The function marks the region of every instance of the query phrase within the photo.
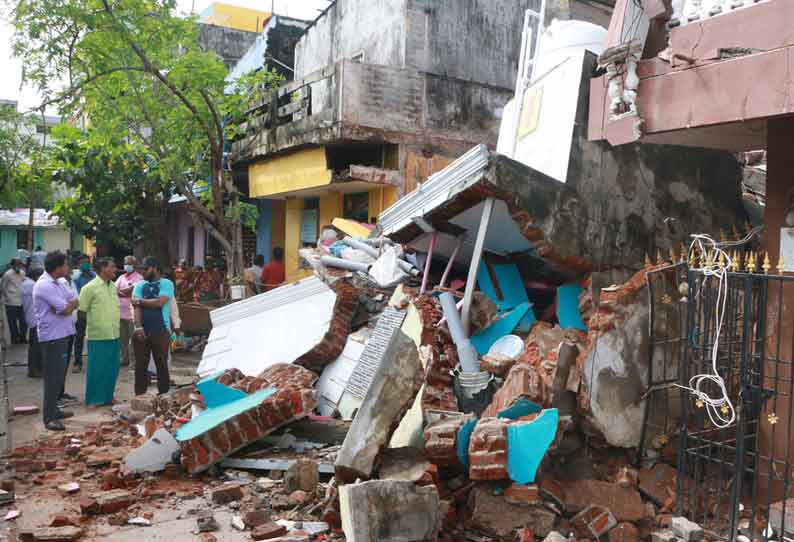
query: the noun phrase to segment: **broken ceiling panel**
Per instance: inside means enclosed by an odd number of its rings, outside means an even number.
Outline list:
[[[197,372],[202,376],[236,367],[246,375],[255,376],[276,363],[292,362],[321,342],[330,326],[337,294],[317,277],[311,277],[295,283],[285,285],[265,293],[224,307],[211,312],[213,328]]]

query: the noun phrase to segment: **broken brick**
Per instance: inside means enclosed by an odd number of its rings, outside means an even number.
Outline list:
[[[469,456],[470,468],[469,477],[473,480],[499,480],[508,478],[507,467],[507,430],[508,420],[495,418],[483,418],[477,424],[471,436],[469,447]]]
[[[253,510],[248,512],[243,516],[243,520],[247,527],[252,528],[267,524],[270,520],[270,515],[267,510],[259,509],[257,510]]]
[[[65,526],[61,527],[51,527],[33,530],[33,534],[32,539],[38,542],[70,542],[78,539],[82,536],[83,532],[82,528],[71,526]]]
[[[317,406],[317,399],[312,385],[318,376],[308,370],[293,364],[277,364],[269,368],[258,377],[244,381],[237,370],[228,370],[218,378],[218,382],[227,382],[234,387],[240,383],[246,393],[272,387],[278,390],[259,404],[224,421],[208,431],[181,443],[182,451],[182,465],[188,473],[193,474],[204,471],[214,464],[254,441],[258,440],[282,426],[308,415]]]
[[[508,408],[520,399],[525,398],[536,402],[543,403],[537,399],[542,399],[540,376],[535,368],[527,364],[520,363],[513,366],[509,372],[501,388],[495,393],[491,403],[483,413],[483,418],[495,418],[502,411]]]
[[[85,515],[92,514],[99,514],[99,505],[96,499],[88,496],[80,497],[79,506],[80,504],[81,513]]]
[[[516,363],[515,359],[510,357],[498,354],[486,354],[479,360],[480,370],[483,371],[488,372],[493,375],[500,378],[506,377],[510,370]]]
[[[463,425],[473,418],[470,416],[451,416],[435,421],[428,425],[424,431],[424,444],[425,454],[427,458],[431,463],[442,466],[455,466],[460,465],[458,454],[458,435]]]
[[[287,528],[274,522],[266,522],[266,523],[256,526],[251,533],[251,538],[256,541],[267,540],[277,538],[287,533]]]
[[[583,511],[589,506],[594,505],[607,508],[613,512],[617,520],[621,522],[636,522],[646,517],[646,510],[638,490],[622,488],[616,484],[590,479],[573,481],[565,485],[565,507],[568,512],[576,514]]]
[[[199,539],[203,542],[217,542],[217,538],[213,535],[211,533],[205,532],[199,534]]]
[[[639,542],[640,538],[640,533],[638,528],[634,524],[626,522],[617,524],[613,529],[609,531],[609,542]]]
[[[298,490],[309,492],[313,491],[319,482],[319,470],[317,462],[307,458],[303,458],[295,461],[287,470],[284,474],[284,484],[286,491],[291,492]]]
[[[296,490],[289,495],[288,500],[290,505],[292,506],[305,504],[308,500],[309,496],[307,492],[300,490]]]
[[[637,488],[639,480],[639,475],[637,470],[627,467],[621,467],[618,473],[616,478],[616,482],[620,487],[627,488]]]
[[[199,533],[211,532],[219,530],[220,526],[212,515],[205,515],[197,518],[197,529]]]
[[[540,503],[540,494],[538,486],[534,485],[526,485],[514,483],[505,490],[504,495],[506,501],[512,504],[525,505],[534,505]]]
[[[103,492],[96,496],[94,498],[99,510],[99,514],[113,514],[129,507],[133,501],[133,497],[129,492],[122,490],[113,490],[109,491]]]
[[[601,506],[590,505],[578,514],[570,521],[579,538],[593,538],[598,539],[612,529],[617,523],[616,519],[608,508]]]
[[[55,527],[72,526],[79,527],[79,519],[63,515],[57,515],[53,517],[50,523],[50,527]]]
[[[228,483],[212,490],[211,497],[213,503],[219,505],[224,505],[242,499],[244,495],[241,486],[236,483]]]

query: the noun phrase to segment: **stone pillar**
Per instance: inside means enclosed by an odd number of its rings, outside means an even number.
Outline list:
[[[794,445],[789,445],[790,434],[794,426],[789,398],[794,391],[792,384],[792,365],[794,358],[794,282],[782,283],[783,292],[779,281],[771,281],[768,292],[766,335],[765,339],[766,357],[764,388],[773,390],[777,387],[777,401],[774,396],[768,400],[760,417],[759,430],[759,447],[763,457],[771,456],[780,461],[785,460],[787,454],[789,462],[794,462]],[[791,151],[791,143],[794,139],[794,120],[790,118],[776,118],[767,122],[767,170],[763,249],[768,252],[772,267],[772,273],[781,273],[777,268],[780,252],[780,228],[786,226],[785,220],[794,192],[794,155]],[[759,481],[759,495],[767,496],[769,467],[768,462],[762,460],[760,467],[763,474]],[[772,488],[772,500],[782,498],[782,484],[776,481]]]

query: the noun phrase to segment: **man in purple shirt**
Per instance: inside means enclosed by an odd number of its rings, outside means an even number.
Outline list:
[[[63,389],[69,357],[69,337],[75,334],[75,326],[71,313],[77,309],[79,302],[63,284],[59,283],[59,279],[65,276],[69,268],[64,254],[58,251],[48,253],[45,259],[45,272],[36,283],[33,290],[33,304],[38,326],[38,339],[41,348],[44,384],[43,419],[47,430],[58,431],[66,430],[61,420],[72,414],[62,411],[58,406],[58,399]]]

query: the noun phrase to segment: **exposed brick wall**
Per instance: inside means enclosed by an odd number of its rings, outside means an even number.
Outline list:
[[[470,468],[469,477],[473,480],[500,480],[508,478],[507,465],[507,430],[508,420],[493,418],[482,418],[478,423],[472,434],[469,446],[469,456]]]
[[[250,393],[269,387],[277,387],[278,391],[253,408],[247,410],[192,439],[182,442],[182,465],[191,474],[200,472],[252,442],[260,439],[281,426],[308,415],[317,405],[316,395],[312,386],[317,376],[305,368],[290,364],[279,364],[271,367],[256,378],[245,377],[236,369],[229,370],[219,377],[218,381]]]
[[[333,311],[333,316],[329,328],[320,343],[297,359],[294,363],[320,373],[324,367],[336,359],[342,353],[351,329],[352,320],[359,304],[359,289],[340,281],[334,287],[337,297]]]
[[[486,417],[496,417],[499,412],[510,406],[517,400],[524,397],[543,406],[546,393],[539,374],[535,368],[527,364],[522,363],[514,366],[510,371],[503,385],[496,393],[491,403],[482,415]]]
[[[466,422],[473,418],[470,416],[453,416],[448,418],[436,421],[427,426],[424,432],[424,437],[425,453],[428,460],[435,465],[448,466],[458,466],[460,463],[457,452],[458,442],[458,435],[461,428]]]

